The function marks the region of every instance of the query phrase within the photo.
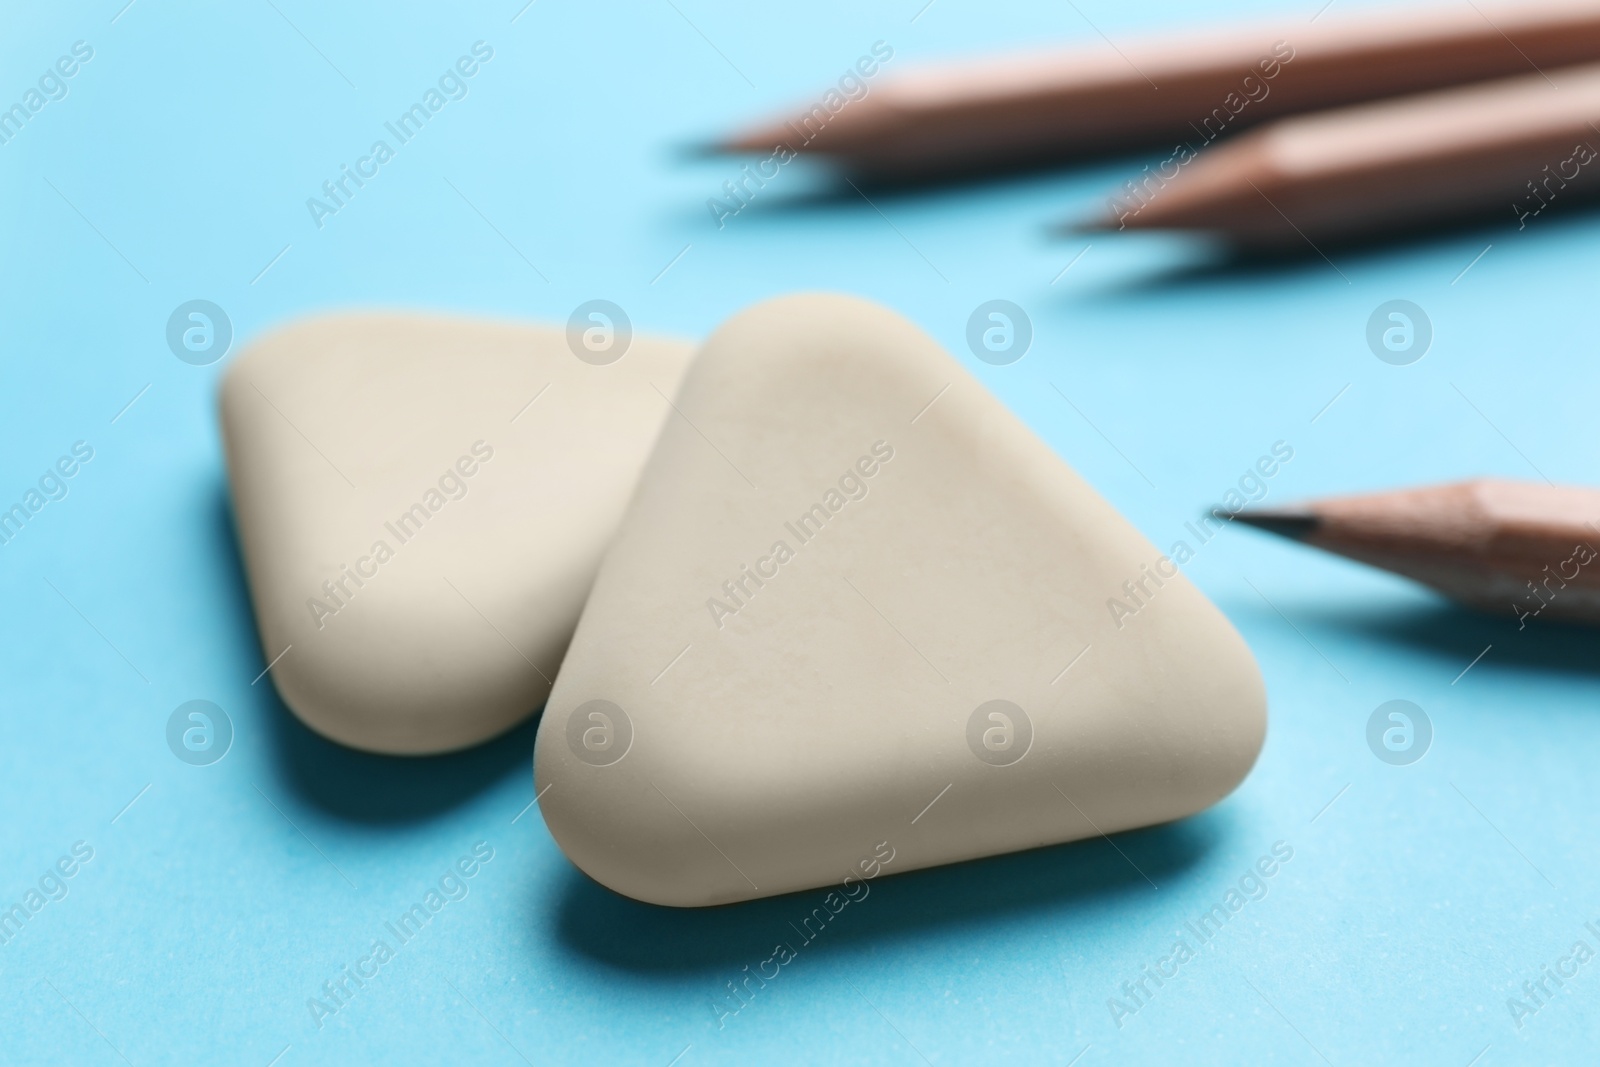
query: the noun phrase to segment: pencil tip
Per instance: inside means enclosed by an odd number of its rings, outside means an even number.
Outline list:
[[[792,132],[782,127],[762,127],[745,129],[715,141],[704,143],[703,148],[706,155],[742,155],[777,152],[780,147],[788,147],[794,136]]]
[[[1212,511],[1213,517],[1225,520],[1235,520],[1287,539],[1303,541],[1316,532],[1320,525],[1320,518],[1309,511],[1271,510],[1232,512],[1219,508]]]
[[[1114,220],[1102,215],[1098,215],[1077,219],[1061,221],[1048,227],[1048,232],[1052,237],[1067,238],[1080,235],[1109,232],[1117,228],[1113,224]]]
[[[726,155],[734,150],[726,141],[694,141],[679,143],[673,147],[672,153],[675,158],[685,162],[701,161]]]

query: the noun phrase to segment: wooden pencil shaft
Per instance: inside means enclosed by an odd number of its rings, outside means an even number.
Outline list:
[[[1552,552],[1570,549],[1576,541],[1600,540],[1600,492],[1587,489],[1485,479],[1429,488],[1324,499],[1311,506],[1319,523],[1306,539],[1331,544],[1365,544],[1377,548],[1402,548],[1485,557],[1514,555],[1548,558]]]
[[[1281,115],[1600,59],[1600,4],[1567,0],[1511,3],[1476,0],[1445,7],[1343,13],[1335,10],[1310,22],[1106,43],[1031,55],[1014,55],[885,75],[863,98],[844,105],[837,113],[768,124],[732,137],[722,147],[742,151],[769,151],[777,144],[844,157],[855,169],[906,178],[1179,141],[1194,143]]]
[[[1312,546],[1398,573],[1433,587],[1459,601],[1485,610],[1600,624],[1600,490],[1486,479],[1443,486],[1316,501],[1287,515],[1309,520],[1297,538]],[[1263,526],[1269,529],[1281,513],[1262,512]],[[1239,518],[1249,523],[1256,517],[1246,511]]]
[[[1600,64],[1590,64],[1282,120],[1124,186],[1111,197],[1102,228],[1178,228],[1216,231],[1244,244],[1288,244],[1348,239],[1484,213],[1500,213],[1524,226],[1557,199],[1577,199],[1600,184]]]

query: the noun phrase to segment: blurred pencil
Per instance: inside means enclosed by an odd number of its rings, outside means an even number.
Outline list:
[[[1445,7],[1326,13],[1308,22],[1249,26],[1032,53],[886,72],[863,56],[860,97],[849,99],[832,89],[807,110],[739,132],[710,148],[727,153],[769,153],[779,146],[834,156],[855,171],[893,179],[924,178],[1070,156],[1209,138],[1281,115],[1600,59],[1600,5],[1579,0],[1468,0]]]
[[[1512,612],[1524,623],[1534,615],[1600,625],[1600,490],[1491,479],[1482,479],[1434,487],[1318,500],[1299,507],[1237,512],[1230,517],[1264,530],[1409,577],[1469,606],[1492,612]]]
[[[1113,196],[1103,216],[1070,228],[1081,230],[1166,229],[1209,231],[1246,246],[1276,246],[1360,238],[1460,218],[1498,213],[1523,227],[1553,201],[1600,186],[1600,91],[1600,64],[1589,64],[1280,120],[1168,168],[1171,179],[1150,170]]]

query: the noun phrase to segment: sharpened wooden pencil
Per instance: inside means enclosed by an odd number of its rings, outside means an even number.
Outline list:
[[[1273,533],[1403,575],[1429,586],[1462,603],[1488,612],[1514,615],[1524,626],[1530,618],[1540,617],[1600,625],[1600,490],[1493,479],[1482,479],[1432,487],[1321,499],[1298,507],[1215,513]]]
[[[1600,185],[1600,64],[1589,64],[1280,120],[1196,155],[1144,173],[1111,196],[1104,215],[1072,228],[1083,230],[1154,229],[1191,230],[1218,234],[1239,245],[1268,247],[1356,240],[1457,219],[1498,216],[1523,228],[1554,202],[1570,202]]]
[[[822,95],[789,117],[756,125],[710,147],[729,153],[814,152],[832,156],[856,172],[891,179],[920,179],[1146,146],[1201,141],[1279,116],[1600,59],[1600,5],[1576,0],[1465,0],[1448,6],[1345,12],[1336,9],[1311,20],[1136,39],[908,69],[878,69]]]

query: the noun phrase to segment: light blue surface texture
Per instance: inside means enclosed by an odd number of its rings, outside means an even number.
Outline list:
[[[0,949],[0,1064],[712,1063],[1477,1063],[1571,1062],[1590,1055],[1600,1015],[1600,961],[1584,964],[1516,1023],[1506,1003],[1600,926],[1593,770],[1600,734],[1595,634],[1462,613],[1396,578],[1230,528],[1200,549],[1186,571],[1235,623],[1258,656],[1270,696],[1270,729],[1259,763],[1234,796],[1182,824],[878,881],[735,1013],[725,986],[768,958],[820,893],[690,913],[641,906],[593,885],[564,859],[531,804],[532,725],[457,757],[405,761],[362,756],[318,739],[291,717],[269,685],[235,546],[214,409],[221,363],[193,367],[167,349],[165,323],[180,302],[207,298],[227,310],[238,346],[274,324],[319,309],[386,305],[561,323],[582,300],[613,299],[642,331],[701,337],[747,303],[801,288],[853,292],[895,307],[935,336],[1159,546],[1167,547],[1279,440],[1295,453],[1268,483],[1267,502],[1483,475],[1593,483],[1597,217],[1567,210],[1370,249],[1244,269],[1205,269],[1195,247],[1155,237],[1050,238],[1045,224],[1097,209],[1111,186],[1163,152],[960,187],[863,197],[795,163],[719,229],[706,206],[739,163],[686,157],[683,146],[819,93],[879,39],[895,49],[887,69],[985,48],[1110,37],[1266,12],[1305,25],[1315,3],[896,3],[720,4],[705,0],[347,5],[101,0],[8,7],[0,48],[0,104],[18,100],[79,40],[94,54],[0,151],[3,232],[0,503],[10,506],[80,440],[94,455],[0,552],[1,904],[22,903],[61,856],[93,851]],[[494,57],[321,228],[305,204],[480,40]],[[408,910],[481,841],[493,857],[320,1026],[309,1005]],[[1036,335],[1020,363],[990,367],[966,349],[966,316],[995,297],[1026,308]],[[1432,350],[1409,367],[1379,361],[1364,340],[1369,313],[1389,299],[1414,300],[1433,321]],[[1367,748],[1367,717],[1392,698],[1422,706],[1435,734],[1420,762],[1391,767]],[[233,722],[232,750],[208,767],[174,759],[164,732],[174,708],[213,700]],[[1186,930],[1279,841],[1293,855],[1206,945]],[[1110,1006],[1183,936],[1196,954],[1119,1020]]]

